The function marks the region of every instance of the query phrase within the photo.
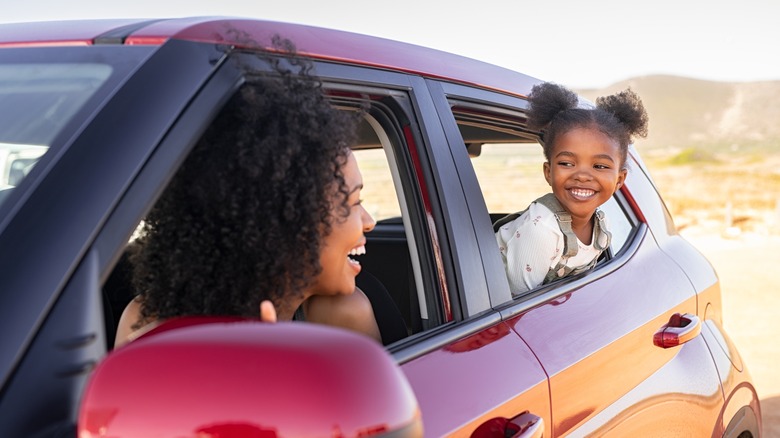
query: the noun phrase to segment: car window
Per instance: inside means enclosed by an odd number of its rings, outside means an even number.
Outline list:
[[[364,114],[359,127],[357,144],[352,148],[363,178],[364,187],[361,191],[362,204],[377,222],[375,229],[367,235],[366,254],[357,257],[362,267],[358,283],[372,301],[385,346],[439,324],[441,320],[436,297],[436,288],[423,286],[438,277],[435,272],[423,266],[430,266],[430,240],[426,236],[424,221],[418,219],[420,211],[418,190],[414,183],[403,131],[399,127],[399,109],[383,103],[389,99],[386,91],[380,96],[371,96],[368,89],[361,87],[361,93],[348,94],[343,84],[326,84],[326,90],[334,107],[344,111],[364,110]],[[132,287],[131,255],[143,223],[141,219],[125,251],[103,287],[107,300],[113,306],[112,313],[119,316],[135,292]],[[377,291],[368,289],[372,284],[378,284]],[[361,280],[370,276],[375,280]],[[108,332],[113,333],[115,328],[109,328]],[[327,89],[334,86],[338,91]],[[376,293],[381,294],[375,302]]]
[[[375,315],[380,319],[396,310],[386,308],[394,306],[403,318],[405,334],[401,336],[392,336],[393,340],[398,340],[430,326],[422,278],[421,262],[416,247],[415,233],[395,158],[398,148],[394,148],[385,129],[369,114],[364,121],[381,138],[380,147],[360,148],[353,150],[363,177],[364,185],[362,192],[363,204],[376,222],[375,229],[367,234],[366,254],[359,258],[362,268],[361,277],[371,276],[377,279],[393,302],[373,303]],[[379,321],[381,331],[389,323]]]
[[[510,143],[482,144],[479,155],[472,154],[471,160],[481,188],[488,210],[492,214],[512,213],[526,208],[530,202],[549,191],[549,186],[543,176],[542,167],[544,160],[541,144],[534,143]]]
[[[358,144],[353,148],[364,182],[362,193],[363,205],[377,222],[374,230],[367,234],[366,254],[359,258],[363,271],[377,278],[387,290],[403,318],[410,336],[438,326],[447,321],[440,267],[436,262],[438,247],[431,235],[435,233],[424,202],[422,177],[412,156],[419,157],[419,128],[410,104],[411,98],[407,92],[391,88],[335,83],[325,83],[334,106],[345,110],[364,109],[364,119],[360,127]]]
[[[612,235],[610,250],[611,254],[615,255],[619,253],[628,241],[635,228],[636,221],[633,219],[633,215],[629,215],[617,200],[617,196],[612,198],[601,207],[608,219],[609,229]]]
[[[361,277],[370,276],[376,278],[393,301],[382,304],[374,303],[374,310],[378,319],[387,318],[388,313],[401,313],[406,330],[405,337],[393,336],[394,341],[423,331],[441,324],[442,320],[438,303],[438,288],[429,286],[438,275],[431,267],[431,243],[422,216],[419,188],[416,183],[409,155],[409,145],[400,125],[408,122],[408,117],[394,101],[407,99],[405,93],[391,93],[391,97],[379,97],[388,92],[361,87],[361,101],[345,100],[343,88],[333,103],[346,109],[359,104],[367,96],[371,96],[371,106],[366,111],[360,127],[358,144],[353,150],[363,177],[364,185],[362,192],[363,204],[376,222],[375,228],[367,234],[366,254],[359,258],[362,268]]]
[[[393,176],[388,162],[386,151],[382,148],[373,148],[371,149],[356,149],[354,153],[364,179],[364,186],[362,193],[365,200],[363,204],[367,210],[377,222],[390,221],[401,218],[401,210]]]
[[[492,223],[505,215],[524,210],[536,199],[551,191],[543,175],[543,164],[545,160],[542,147],[534,133],[525,128],[525,118],[522,112],[457,101],[452,101],[451,106],[481,190]],[[619,193],[601,207],[605,213],[612,237],[609,249],[601,259],[600,264],[615,255],[624,247],[635,227],[636,222],[619,203]]]
[[[54,138],[73,116],[106,80],[112,72],[112,66],[96,63],[18,63],[14,64],[0,64],[0,204],[12,189],[19,185],[49,147]]]

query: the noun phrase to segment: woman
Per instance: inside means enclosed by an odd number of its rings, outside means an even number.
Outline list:
[[[306,320],[344,326],[380,338],[369,300],[354,285],[361,265],[350,257],[364,253],[365,233],[373,228],[374,222],[361,204],[362,177],[350,149],[359,115],[333,109],[321,92],[320,84],[309,75],[309,65],[298,59],[289,70],[269,60],[277,75],[255,77],[237,92],[200,139],[144,222],[137,254],[133,257],[135,287],[140,295],[124,310],[117,333],[117,347],[163,319],[191,315],[231,315],[276,320],[292,320],[300,307]]]

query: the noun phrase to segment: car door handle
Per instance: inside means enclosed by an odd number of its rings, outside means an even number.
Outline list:
[[[695,338],[701,331],[701,322],[698,316],[685,313],[686,314],[675,313],[670,319],[668,324],[661,327],[654,335],[653,339],[654,345],[663,348],[668,348],[677,346],[685,343]]]
[[[542,438],[544,431],[544,423],[543,419],[529,412],[525,412],[509,421],[506,428],[505,437],[520,438]]]
[[[542,438],[544,433],[544,422],[542,418],[527,411],[511,419],[501,418],[494,418],[483,423],[472,433],[471,438]]]

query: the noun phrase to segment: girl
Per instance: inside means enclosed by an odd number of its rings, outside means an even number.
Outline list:
[[[553,192],[535,201],[525,211],[508,216],[493,224],[512,293],[521,293],[558,278],[583,272],[593,267],[601,253],[609,246],[610,235],[606,227],[605,217],[598,207],[607,201],[623,184],[627,173],[626,167],[627,151],[634,135],[646,137],[648,117],[641,101],[630,89],[611,96],[597,98],[595,108],[578,108],[578,99],[575,93],[557,84],[545,83],[533,87],[529,97],[530,107],[528,118],[529,127],[541,131],[541,141],[546,161],[543,166],[544,175]]]

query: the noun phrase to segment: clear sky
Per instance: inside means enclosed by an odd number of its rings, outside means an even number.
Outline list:
[[[435,48],[486,61],[575,88],[600,87],[631,77],[652,74],[666,74],[721,81],[780,80],[780,1],[776,0],[481,0],[391,0],[387,1],[353,0],[130,0],[123,1],[103,0],[0,0],[0,23],[87,18],[166,17],[216,15],[258,18],[315,25],[384,37]]]

